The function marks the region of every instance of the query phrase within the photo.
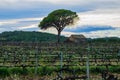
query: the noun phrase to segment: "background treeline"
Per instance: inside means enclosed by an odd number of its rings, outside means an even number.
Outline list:
[[[46,33],[38,32],[32,31],[34,32],[26,31],[12,31],[14,32],[8,31],[10,32],[4,32],[0,34],[0,41],[9,42],[9,41],[18,42],[56,42],[57,35]],[[62,36],[61,37],[61,41],[64,41],[66,38]]]
[[[115,42],[120,43],[120,38],[116,37],[107,37],[103,38],[100,38],[88,39],[89,42],[100,42],[98,43],[104,42],[108,43]]]
[[[10,42],[8,41],[12,42],[10,41],[17,42],[57,42],[57,35],[46,33],[38,32],[32,31],[34,32],[26,31],[7,31],[9,32],[4,32],[0,34],[0,41],[5,42]],[[88,40],[87,38],[88,42],[109,42],[107,43],[112,42],[120,42],[120,38],[116,37],[107,37],[105,38],[98,38],[92,39],[88,38]],[[65,41],[67,38],[68,37],[61,36],[61,42]]]

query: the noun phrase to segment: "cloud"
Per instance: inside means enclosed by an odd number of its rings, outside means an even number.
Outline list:
[[[82,6],[86,7],[90,8],[88,7],[99,8],[119,8],[120,6],[120,1],[118,0],[86,0],[88,1],[84,0],[0,0],[0,8],[4,8],[11,9],[9,8],[13,9],[19,9],[24,8],[22,9],[28,8],[32,8],[41,7],[45,6],[43,7],[49,6],[49,7],[53,5],[57,7],[58,6],[62,6],[60,5],[65,6]],[[9,4],[9,7],[8,6]]]
[[[96,31],[90,32],[86,33],[88,32],[84,33],[80,33],[83,34],[87,37],[92,38],[96,38],[109,37],[119,37],[120,39],[120,28],[116,28],[115,30],[108,30]]]
[[[38,25],[39,23],[42,18],[43,17],[39,18],[26,18],[14,19],[0,20],[0,32],[7,31],[19,30],[23,30],[32,28],[38,28],[39,30]],[[35,29],[33,29],[33,30],[34,30]]]
[[[4,20],[0,20],[0,26],[12,24],[16,24],[22,22],[31,22],[32,20],[32,22],[36,21],[37,22],[43,19],[41,18],[23,18],[19,19],[12,19]]]
[[[113,9],[115,10],[111,9],[107,9],[99,10],[100,9],[92,11],[78,13],[79,17],[80,17],[79,26],[80,28],[80,26],[89,25],[98,25],[105,26],[103,25],[109,26],[116,27],[120,28],[120,9]]]
[[[6,6],[8,4],[12,5],[10,4],[17,5],[15,4],[22,5],[26,4],[28,6],[28,4],[29,4],[30,7],[30,5],[39,4],[37,3],[41,4],[43,3],[46,4],[44,3],[49,4],[47,3],[51,4],[53,4],[57,5],[55,4],[59,5],[57,4],[62,5],[60,4],[67,5],[71,5],[84,4],[91,2],[92,2],[95,0],[91,1],[93,0],[88,1],[78,0],[65,0],[67,1],[63,0],[0,0],[1,4],[0,2],[1,6]],[[29,3],[33,3],[31,4],[30,4]],[[74,3],[73,4],[73,2],[74,2]]]
[[[9,22],[4,21],[0,21],[0,26],[10,24],[14,24],[18,22],[16,21],[7,21]]]
[[[33,24],[31,25],[18,27],[18,30],[22,30],[32,28],[37,28],[39,26],[37,24]]]

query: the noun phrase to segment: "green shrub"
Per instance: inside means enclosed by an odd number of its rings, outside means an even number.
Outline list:
[[[33,75],[34,77],[35,73],[35,67],[28,67],[24,68],[20,67],[14,67],[10,68],[4,67],[0,67],[0,77],[4,77],[12,75],[25,75],[32,76]],[[55,72],[60,70],[60,66],[56,67],[57,66],[53,67],[55,66],[52,67],[48,66],[41,66],[39,67],[38,68],[36,77],[37,76],[46,76],[46,75],[50,76],[54,74]],[[69,69],[73,71],[76,75],[85,74],[86,74],[86,66],[76,66],[74,67],[70,66]],[[90,73],[93,74],[97,74],[102,73],[105,69],[106,71],[106,67],[104,66],[90,66]],[[110,66],[108,67],[109,71],[109,72],[116,73],[120,73],[120,66]]]
[[[1,69],[0,67],[0,77],[5,77],[10,75],[8,68],[6,68],[2,67]]]
[[[13,67],[15,68],[10,68],[10,73],[12,74],[16,74],[20,75],[24,74],[25,71],[21,68],[17,67]]]
[[[52,73],[54,70],[55,69],[45,66],[41,67],[39,67],[38,70],[38,74],[42,76],[44,75],[48,75],[52,74]]]
[[[110,72],[115,73],[120,73],[120,66],[110,66],[109,69]]]

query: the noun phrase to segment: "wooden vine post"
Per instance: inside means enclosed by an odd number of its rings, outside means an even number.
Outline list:
[[[87,69],[86,70],[87,80],[90,80],[90,76],[89,73],[90,75],[89,70],[89,53],[90,55],[89,51],[90,53],[90,47],[88,45],[87,51],[88,49],[86,57],[86,67]]]
[[[63,67],[63,54],[60,50],[60,65],[61,71]],[[60,76],[61,74],[61,78],[62,76],[62,70]]]

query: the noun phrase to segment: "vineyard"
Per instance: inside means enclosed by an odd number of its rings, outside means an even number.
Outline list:
[[[38,74],[46,75],[51,74],[53,75],[55,73],[53,72],[62,68],[63,69],[68,68],[76,73],[73,75],[77,75],[86,74],[86,66],[87,58],[89,58],[90,73],[95,73],[99,74],[104,70],[107,68],[108,68],[110,72],[119,74],[120,70],[120,43],[98,43],[80,44],[76,44],[58,43],[60,44],[54,43],[27,43],[9,42],[2,43],[4,42],[0,43],[0,67],[3,68],[21,68],[25,70],[28,70],[28,68],[33,69],[33,73]],[[44,74],[40,73],[38,69],[42,68],[46,70],[48,69],[49,71]],[[118,78],[120,78],[119,76]],[[57,76],[57,73],[56,74]]]

